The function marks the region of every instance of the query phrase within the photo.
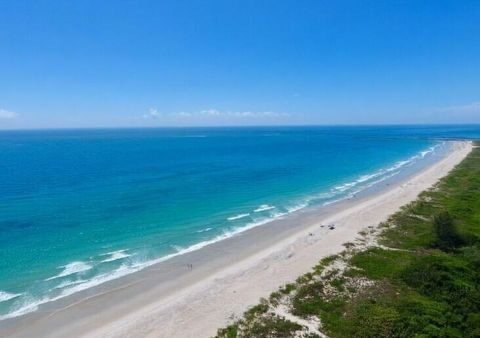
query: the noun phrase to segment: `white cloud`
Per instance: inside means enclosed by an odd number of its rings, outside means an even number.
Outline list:
[[[213,116],[217,116],[221,115],[221,112],[215,109],[206,109],[208,110],[203,110],[199,113],[203,115]]]
[[[150,108],[149,112],[143,115],[144,118],[151,119],[157,119],[162,117],[171,119],[172,118],[194,118],[198,120],[231,119],[272,119],[290,116],[288,113],[283,113],[267,111],[256,112],[250,111],[221,111],[213,108],[209,109],[202,110],[194,112],[183,112],[165,113],[166,114],[159,113],[155,108]]]
[[[452,114],[456,113],[463,114],[480,114],[480,102],[475,102],[468,104],[464,105],[454,106],[445,107],[436,109],[437,112],[452,113]]]
[[[0,109],[0,119],[13,119],[17,117],[18,115],[17,113],[10,111],[2,109]]]
[[[155,119],[159,118],[161,114],[154,108],[150,108],[148,112],[143,115],[143,118],[148,119]]]
[[[182,117],[191,117],[192,115],[192,113],[186,112],[180,112],[172,114],[173,116]]]

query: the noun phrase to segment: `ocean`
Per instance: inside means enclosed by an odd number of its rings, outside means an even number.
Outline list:
[[[155,129],[0,131],[0,319],[16,317],[36,310],[40,305],[140,270],[155,263],[189,252],[311,206],[331,204],[354,195],[410,168],[434,160],[447,152],[451,144],[446,140],[461,138],[477,138],[480,134],[479,126],[377,126],[349,127],[330,127],[183,128]]]

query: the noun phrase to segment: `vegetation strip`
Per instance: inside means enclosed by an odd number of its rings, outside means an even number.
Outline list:
[[[354,243],[345,243],[345,250],[338,255],[325,258],[310,272],[298,278],[296,282],[284,286],[250,309],[239,319],[227,327],[218,330],[217,337],[321,337],[325,335],[329,337],[480,337],[480,149],[477,142],[475,147],[468,157],[435,186],[421,194],[416,201],[405,206],[377,228],[367,228]]]

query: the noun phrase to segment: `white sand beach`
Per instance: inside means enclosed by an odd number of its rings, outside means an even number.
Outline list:
[[[439,161],[404,179],[389,185],[372,194],[340,203],[329,208],[290,216],[277,222],[250,230],[240,235],[134,274],[103,285],[41,308],[36,312],[0,325],[0,336],[25,337],[39,336],[62,337],[208,337],[215,335],[217,328],[224,326],[239,316],[262,297],[268,297],[270,293],[308,271],[322,258],[341,251],[343,243],[354,240],[361,230],[369,226],[376,226],[402,206],[414,200],[420,192],[431,187],[465,158],[472,148],[472,142],[458,142],[454,144],[453,151]],[[335,230],[327,229],[323,224],[335,224]],[[189,264],[193,265],[191,271],[185,268]]]

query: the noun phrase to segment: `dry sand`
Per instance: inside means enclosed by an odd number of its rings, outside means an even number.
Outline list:
[[[444,158],[403,180],[367,197],[341,204],[325,212],[284,220],[285,231],[283,237],[274,228],[254,229],[243,237],[244,241],[251,241],[263,231],[271,231],[269,236],[259,246],[252,245],[245,253],[241,248],[242,237],[206,250],[202,260],[195,261],[193,272],[187,274],[184,270],[186,256],[161,268],[153,268],[148,271],[110,285],[81,295],[74,301],[70,300],[9,324],[0,335],[23,337],[35,336],[70,337],[209,337],[215,335],[217,328],[224,326],[243,313],[249,307],[258,303],[260,297],[268,297],[270,293],[308,271],[323,257],[343,251],[342,244],[355,239],[359,231],[369,226],[376,226],[404,205],[414,200],[420,192],[429,188],[465,158],[472,148],[472,142],[455,142],[453,151]],[[167,278],[162,269],[178,272],[177,278]],[[336,224],[335,230],[330,230],[320,224]],[[301,221],[304,226],[292,227],[292,222]],[[283,229],[280,222],[277,229]]]

